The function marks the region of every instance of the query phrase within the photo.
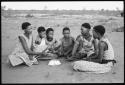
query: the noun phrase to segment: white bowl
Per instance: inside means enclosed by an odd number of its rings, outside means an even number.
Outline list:
[[[48,64],[48,65],[52,65],[52,66],[56,65],[60,65],[61,63],[59,60],[55,59],[51,60],[50,60]]]

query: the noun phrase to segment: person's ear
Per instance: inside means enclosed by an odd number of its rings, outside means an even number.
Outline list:
[[[98,37],[101,37],[101,34],[99,33],[97,33]]]
[[[25,28],[24,31],[26,30]]]

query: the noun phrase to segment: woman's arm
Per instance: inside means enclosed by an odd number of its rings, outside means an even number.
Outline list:
[[[72,56],[74,56],[78,48],[80,40],[80,36],[77,36],[76,40],[74,40],[74,44],[72,52]]]
[[[29,49],[25,40],[23,37],[19,36],[19,39],[21,43],[23,48],[28,55],[40,55],[44,53],[41,52],[34,52],[30,50],[32,49]]]
[[[32,36],[32,41],[31,50],[33,51],[35,47],[34,46],[33,38]]]
[[[40,36],[37,36],[35,41],[36,42],[34,43],[39,45],[41,41],[42,40],[38,37]]]
[[[98,43],[96,39],[95,38],[92,42],[94,46],[94,49],[95,53],[94,54],[89,56],[88,58],[96,58],[98,56],[99,52]]]
[[[90,59],[90,61],[97,62],[101,63],[103,58],[104,54],[105,43],[104,42],[100,42],[99,45],[99,51],[98,55],[96,59]]]
[[[94,38],[93,43],[96,55],[98,55],[99,51],[98,45],[98,41],[95,39]]]
[[[72,56],[75,55],[76,51],[78,48],[78,43],[75,42],[74,47],[73,45]]]

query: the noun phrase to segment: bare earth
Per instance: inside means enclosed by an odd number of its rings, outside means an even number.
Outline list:
[[[115,17],[111,16],[108,17],[104,16],[91,16],[85,15],[87,16],[74,16],[66,18],[59,17],[55,18],[50,17],[48,18],[28,18],[30,19],[22,18],[2,18],[2,83],[123,83],[124,81],[124,32],[112,32],[112,30],[118,27],[123,26],[124,26],[123,18],[119,17]],[[36,29],[41,25],[47,27],[45,28],[52,27],[53,27],[55,31],[55,37],[58,39],[62,37],[62,30],[64,26],[69,26],[71,30],[71,35],[76,38],[77,35],[80,34],[80,28],[81,24],[85,22],[89,22],[92,26],[99,24],[103,24],[106,28],[107,33],[106,33],[110,41],[113,46],[115,53],[115,58],[117,61],[117,62],[111,72],[103,74],[94,74],[90,73],[80,72],[73,71],[72,66],[72,62],[68,62],[63,60],[62,58],[61,63],[63,63],[59,66],[48,66],[48,62],[50,61],[39,61],[39,65],[34,65],[30,67],[26,66],[27,65],[22,65],[14,67],[11,66],[7,64],[6,63],[7,56],[12,52],[18,39],[17,38],[17,37],[21,30],[21,26],[22,22],[26,22],[24,21],[29,21],[34,27],[34,33],[33,31],[34,36],[37,34]]]

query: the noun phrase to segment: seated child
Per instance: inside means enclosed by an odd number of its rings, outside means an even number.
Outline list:
[[[46,42],[46,37],[45,39],[46,34],[45,36],[46,31],[44,27],[40,26],[37,30],[38,34],[36,38],[34,48],[35,46],[34,51],[36,52],[40,52],[44,51],[47,47]]]
[[[47,60],[54,59],[58,56],[55,54],[54,53],[54,49],[57,43],[56,39],[54,37],[53,39],[54,30],[52,28],[48,28],[45,32],[45,29],[42,27],[41,26],[38,30],[39,36],[37,36],[37,38],[35,42],[36,46],[35,52],[36,51],[42,51],[43,53],[43,55],[37,57],[37,59],[42,59]]]
[[[71,55],[74,44],[74,42],[75,42],[73,37],[70,36],[70,29],[68,27],[64,27],[63,29],[63,33],[64,37],[60,39],[60,45],[58,46],[60,46],[58,50],[58,55],[60,56],[64,56],[66,58],[70,57]]]
[[[54,37],[53,39],[54,32],[53,28],[48,28],[46,31],[46,43],[47,47],[46,56],[49,56],[53,58],[57,58],[57,55],[55,53],[55,49],[57,45],[58,44],[56,39]]]
[[[81,30],[81,35],[79,35],[76,39],[72,54],[72,57],[68,59],[70,60],[81,59],[89,57],[90,55],[94,55],[94,48],[95,48],[97,47],[93,45],[94,41],[93,37],[90,33],[90,30],[91,28],[89,23],[84,23],[83,25],[82,23]]]

